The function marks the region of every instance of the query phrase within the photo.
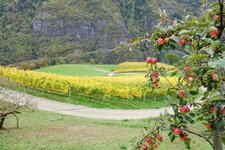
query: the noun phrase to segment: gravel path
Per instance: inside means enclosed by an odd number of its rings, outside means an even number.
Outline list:
[[[106,109],[92,108],[84,106],[65,103],[44,99],[46,98],[41,98],[29,95],[24,93],[18,92],[4,88],[2,88],[0,96],[0,99],[3,99],[2,95],[7,95],[7,96],[3,98],[8,101],[15,101],[15,99],[20,99],[20,101],[32,100],[32,103],[35,103],[38,109],[57,113],[75,116],[88,118],[97,119],[117,120],[132,119],[140,119],[152,117],[157,117],[162,113],[166,111],[170,113],[172,112],[172,108],[151,109],[131,110],[111,109]]]

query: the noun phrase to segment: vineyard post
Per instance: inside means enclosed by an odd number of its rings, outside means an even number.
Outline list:
[[[68,93],[69,99],[71,96],[71,88],[69,84],[68,86]]]

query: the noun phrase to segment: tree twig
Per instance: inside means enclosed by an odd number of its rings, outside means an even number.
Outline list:
[[[169,80],[164,74],[161,74],[167,81],[170,85],[172,88],[177,90],[177,88],[173,86],[173,85]]]
[[[156,131],[158,131],[159,134],[160,127],[161,128],[165,128],[165,126],[157,126],[156,128],[156,124],[153,128],[153,130],[142,138],[142,139],[139,143],[137,148],[139,148],[139,147],[147,137]],[[154,128],[155,128],[155,129],[154,130]]]
[[[214,150],[214,146],[212,142],[207,138],[198,133],[191,131],[187,129],[182,129],[185,131],[192,134],[200,137],[206,140],[212,147]]]
[[[224,6],[223,1],[225,0],[218,0],[218,2],[220,6],[220,26],[219,30],[220,30],[218,38],[221,39],[224,28],[225,28],[223,22],[223,12]]]
[[[17,120],[17,128],[19,128],[19,120],[15,113],[12,113]]]

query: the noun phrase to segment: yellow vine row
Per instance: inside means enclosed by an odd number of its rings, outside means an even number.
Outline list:
[[[112,98],[114,97],[126,99],[138,98],[142,98],[143,96],[162,95],[166,95],[167,91],[166,89],[162,88],[153,91],[152,89],[148,88],[147,79],[142,76],[135,76],[113,77],[77,77],[58,75],[39,72],[19,70],[15,68],[8,68],[0,67],[0,75],[4,77],[9,77],[11,81],[20,85],[27,86],[36,89],[42,89],[54,93],[64,94],[67,95],[69,91],[72,94],[77,95],[80,93],[87,96],[94,96],[100,98]],[[160,82],[161,87],[169,85],[162,78]],[[172,83],[176,84],[177,78],[170,78]]]

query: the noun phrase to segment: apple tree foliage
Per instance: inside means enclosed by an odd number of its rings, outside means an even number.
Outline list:
[[[171,76],[178,76],[178,83],[174,86],[169,80],[164,69],[157,66],[157,64],[151,62],[151,58],[147,58],[147,62],[151,64],[151,69],[148,73],[151,88],[155,89],[160,88],[159,80],[159,76],[165,77],[171,86],[168,89],[168,98],[177,98],[176,103],[172,104],[173,113],[171,114],[167,113],[159,119],[162,120],[136,145],[136,149],[150,150],[155,149],[161,144],[162,140],[160,133],[162,129],[168,129],[171,142],[177,139],[184,143],[187,149],[191,149],[191,144],[192,140],[189,135],[192,134],[204,139],[215,150],[222,150],[225,143],[225,134],[224,130],[225,122],[225,45],[225,37],[223,36],[225,24],[225,19],[224,0],[218,0],[218,1],[210,4],[204,11],[201,17],[196,17],[186,16],[182,21],[171,18],[168,17],[165,11],[161,11],[161,21],[155,28],[154,32],[151,37],[151,41],[154,46],[154,55],[163,51],[167,51],[179,47],[188,54],[183,59],[179,69],[171,73]],[[188,128],[190,124],[194,124],[197,122],[202,122],[202,128],[205,128],[205,133],[201,134]]]

